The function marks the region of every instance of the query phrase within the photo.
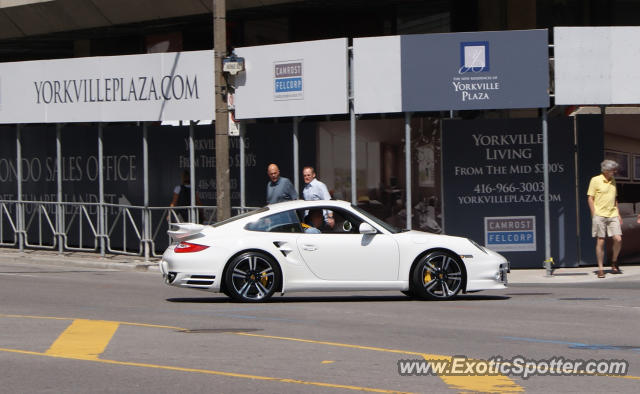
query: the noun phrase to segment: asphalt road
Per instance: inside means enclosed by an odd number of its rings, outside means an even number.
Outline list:
[[[54,266],[19,263],[0,259],[0,392],[112,392],[116,393],[199,392],[351,392],[358,390],[381,392],[594,392],[638,392],[640,373],[640,283],[620,282],[548,285],[515,285],[506,290],[468,294],[448,303],[412,300],[399,293],[303,293],[274,297],[270,303],[256,304],[231,303],[225,296],[163,285],[159,273]],[[626,376],[584,374],[577,376],[532,376],[526,379],[508,374],[463,376],[442,373],[423,376],[400,376],[398,360],[450,360],[450,356],[464,356],[476,361],[498,356],[506,361],[518,356],[537,361],[560,357],[567,360],[622,360],[630,363]]]

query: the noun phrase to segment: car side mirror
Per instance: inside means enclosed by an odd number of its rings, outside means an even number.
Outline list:
[[[377,230],[372,226],[368,223],[364,222],[360,224],[359,229],[359,233],[362,234],[376,234],[377,232]]]

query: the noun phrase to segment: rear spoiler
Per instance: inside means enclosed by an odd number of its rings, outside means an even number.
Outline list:
[[[180,241],[190,237],[199,233],[206,227],[200,224],[190,223],[170,223],[170,229],[166,232],[173,241]]]

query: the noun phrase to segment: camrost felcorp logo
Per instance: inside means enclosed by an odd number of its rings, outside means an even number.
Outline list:
[[[511,217],[485,217],[485,245],[489,248],[495,251],[536,251],[536,220],[535,216],[515,216]]]
[[[490,75],[490,46],[488,41],[476,41],[472,42],[460,42],[460,64],[457,71],[457,75],[453,77],[452,84],[454,91],[462,102],[475,101],[489,101],[493,93],[500,90],[500,82],[497,75]]]
[[[303,59],[295,60],[279,62],[274,62],[274,100],[278,101],[283,100],[299,100],[304,98],[303,77]]]

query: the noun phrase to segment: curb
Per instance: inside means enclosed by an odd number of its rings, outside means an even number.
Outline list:
[[[134,257],[109,255],[108,257],[102,257],[95,255],[82,253],[80,256],[78,252],[66,252],[62,254],[51,251],[41,251],[25,250],[23,253],[13,249],[6,249],[0,248],[0,262],[7,261],[19,263],[81,267],[130,271],[142,271],[159,272],[159,260],[155,259],[148,261],[138,260]]]
[[[569,284],[592,283],[601,283],[613,281],[619,282],[640,281],[640,266],[636,265],[626,265],[621,267],[622,274],[611,274],[608,269],[604,269],[606,274],[605,278],[597,278],[595,274],[597,267],[593,266],[582,267],[560,268],[554,270],[552,276],[546,276],[546,270],[542,269],[532,269],[534,270],[522,269],[512,270],[509,276],[509,284],[525,284],[529,285],[540,284]]]

